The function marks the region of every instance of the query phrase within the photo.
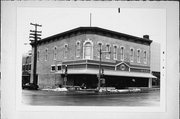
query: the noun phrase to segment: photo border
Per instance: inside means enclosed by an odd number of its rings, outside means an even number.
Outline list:
[[[21,75],[17,75],[17,74],[21,74],[21,70],[19,70],[19,67],[22,67],[20,62],[16,62],[23,60],[19,56],[20,51],[18,48],[20,45],[19,41],[15,38],[16,40],[13,46],[15,52],[15,73],[16,81],[13,81],[9,84],[16,90],[13,91],[15,95],[13,95],[16,101],[12,103],[15,104],[15,118],[19,117],[17,113],[18,112],[24,112],[24,111],[31,113],[35,111],[38,111],[35,113],[42,111],[46,112],[49,111],[57,114],[60,113],[69,113],[78,112],[83,113],[87,112],[96,113],[106,113],[106,111],[110,113],[114,113],[116,112],[121,114],[119,115],[129,118],[134,117],[129,115],[129,117],[125,116],[126,112],[131,112],[134,114],[133,115],[137,115],[141,118],[140,114],[139,113],[141,112],[151,112],[150,114],[154,114],[156,113],[151,113],[155,111],[158,116],[157,112],[162,112],[166,113],[170,109],[167,109],[169,104],[167,104],[169,99],[168,95],[166,94],[169,89],[168,87],[169,83],[168,80],[161,81],[161,89],[163,88],[164,90],[159,90],[164,92],[161,92],[160,100],[161,99],[162,100],[163,96],[165,100],[160,104],[162,109],[153,108],[153,111],[152,110],[152,109],[148,110],[144,109],[140,111],[137,110],[137,107],[129,109],[126,111],[122,110],[116,107],[115,108],[117,109],[109,110],[102,110],[100,107],[98,111],[96,107],[92,107],[88,109],[83,108],[79,110],[69,110],[73,107],[69,106],[65,108],[64,105],[62,110],[58,110],[56,109],[60,107],[48,106],[42,106],[44,107],[48,107],[48,109],[42,110],[38,106],[19,106],[19,97],[21,97],[21,93],[17,92],[22,89],[21,88],[21,83],[16,79],[21,79]],[[169,11],[171,12],[176,10],[178,6],[176,2],[162,2],[162,4],[158,3],[159,4],[154,4],[143,2],[127,2],[99,2],[99,7],[103,7],[100,5],[104,5],[103,8],[105,7],[109,7],[109,3],[113,5],[110,7],[119,7],[124,8],[128,7],[133,8],[140,8],[138,7],[147,8],[157,8],[166,9],[167,13],[165,14],[169,15]],[[168,79],[169,75],[168,70],[168,65],[169,61],[168,59],[169,47],[173,49],[174,50],[170,50],[170,54],[172,51],[176,51],[178,47],[175,40],[178,39],[177,35],[174,40],[174,45],[172,46],[168,46],[173,44],[168,40],[171,35],[172,38],[172,34],[169,35],[168,31],[173,29],[178,30],[176,27],[174,28],[167,28],[166,32],[166,42],[161,42],[163,43],[161,53],[161,77],[165,79]],[[60,6],[61,7],[65,6],[68,7],[78,7],[82,5],[82,7],[85,3],[87,7],[91,6],[96,3],[95,7],[98,7],[97,2],[89,2],[87,6],[87,2],[83,3],[78,3],[79,4],[72,2],[69,3],[65,2],[59,2],[64,4],[58,5],[53,2],[53,3],[49,2],[36,2],[36,4],[32,2],[25,3],[23,2],[14,2],[17,4],[13,5],[12,4],[4,2],[3,2],[3,6],[4,10],[6,5],[9,7],[5,8],[10,8],[9,5],[11,6],[12,5],[13,9],[17,9],[19,7],[47,7],[51,3],[50,5],[56,7]],[[174,91],[179,92],[175,90],[178,89],[177,85],[179,86],[179,80],[176,86],[175,83],[171,83],[172,86],[175,86]],[[178,74],[176,70],[173,74],[176,74],[175,78],[176,80],[179,76],[180,75],[176,76]],[[13,17],[17,19],[17,14],[15,10]],[[178,66],[180,65],[175,64],[178,68],[174,68],[179,71],[179,67]],[[7,81],[2,81],[2,83],[7,85]],[[2,87],[2,92],[5,91],[3,85]],[[160,116],[160,118],[167,118],[164,116]],[[2,44],[5,44],[8,43],[3,41]],[[7,71],[2,69],[2,73]],[[172,21],[174,21],[169,18],[169,16],[165,16],[171,20]],[[173,26],[174,26],[178,23],[174,23]],[[176,30],[175,32],[176,35],[178,34]],[[17,37],[18,34],[13,34]],[[14,86],[13,82],[17,83]],[[173,4],[177,6],[174,8]],[[177,19],[175,16],[175,21],[177,21]],[[15,28],[17,27],[15,21]],[[2,52],[3,55],[7,55],[6,54]],[[177,61],[175,58],[175,63],[177,63]],[[7,34],[7,32],[5,29],[5,33]],[[3,63],[1,67],[4,67]],[[177,97],[178,99],[177,94],[176,94],[176,99]],[[2,39],[4,38],[2,34]],[[5,58],[2,58],[2,62],[3,60]],[[110,108],[114,108],[112,107],[107,107]],[[135,112],[140,112],[138,113],[134,113]],[[164,55],[163,51],[165,51]],[[173,113],[177,113],[176,111]],[[169,23],[168,19],[167,22]],[[17,30],[15,30],[16,32],[17,33]],[[23,117],[20,116],[22,119]],[[105,108],[104,105],[103,108]],[[172,55],[171,53],[170,56]],[[178,105],[176,108],[177,109]]]

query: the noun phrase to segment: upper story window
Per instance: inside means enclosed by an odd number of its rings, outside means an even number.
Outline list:
[[[120,55],[121,61],[124,61],[124,49],[123,45],[120,49]]]
[[[66,60],[68,53],[68,44],[65,44],[64,47],[64,57]]]
[[[140,52],[141,52],[139,48],[137,51],[137,62],[140,63]]]
[[[133,62],[134,60],[134,49],[132,47],[130,50],[130,62]]]
[[[100,48],[102,52],[102,43],[100,42],[98,42],[97,55],[99,59],[100,57]]]
[[[84,59],[92,59],[93,57],[93,45],[91,41],[89,40],[88,40],[84,43],[83,47],[84,45]]]
[[[53,51],[54,59],[55,61],[57,57],[57,47],[54,47],[54,53]]]
[[[48,57],[48,49],[46,49],[45,52],[45,61],[47,61]]]
[[[145,50],[143,54],[144,61],[145,65],[147,62],[147,52]]]
[[[106,51],[109,52],[110,52],[110,44],[107,44],[106,47]],[[106,59],[110,59],[110,53],[106,53]]]
[[[80,41],[77,41],[76,44],[76,57],[80,57],[80,49],[81,51]]]
[[[117,46],[115,44],[113,51],[113,59],[116,60],[117,60]]]

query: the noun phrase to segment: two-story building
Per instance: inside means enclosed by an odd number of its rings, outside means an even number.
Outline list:
[[[97,88],[98,81],[99,65],[100,55],[99,50],[111,52],[109,53],[102,53],[102,61],[101,65],[104,70],[104,75],[106,86],[111,87],[121,88],[134,87],[151,87],[152,83],[152,78],[156,78],[151,74],[150,67],[150,60],[151,56],[150,47],[152,40],[150,40],[148,35],[146,35],[142,38],[109,30],[97,27],[80,27],[55,35],[42,39],[37,42],[37,64],[38,84],[40,88],[54,87],[61,84],[80,86],[80,85],[85,84],[87,88]],[[64,80],[64,74],[66,65],[68,70],[67,73],[67,81]],[[34,52],[34,44],[32,41],[32,52]],[[32,54],[32,58],[35,56]],[[33,80],[31,77],[31,82]],[[32,67],[33,70],[33,64]]]

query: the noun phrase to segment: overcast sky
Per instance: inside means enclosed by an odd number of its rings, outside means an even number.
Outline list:
[[[29,24],[32,23],[37,23],[43,26],[38,30],[42,30],[42,38],[43,38],[63,32],[77,27],[86,26],[90,26],[90,12],[92,15],[91,19],[93,27],[99,27],[119,32],[140,37],[146,34],[150,35],[150,39],[160,43],[164,40],[166,40],[166,13],[165,9],[152,9],[130,8],[121,8],[120,13],[118,13],[118,8],[39,8],[26,7],[22,8],[17,8],[17,39],[22,40],[23,49],[22,52],[26,52],[31,49],[31,46],[25,45],[23,43],[29,43],[29,30],[33,30],[35,28]]]

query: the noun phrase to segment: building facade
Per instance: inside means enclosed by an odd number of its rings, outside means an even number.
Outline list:
[[[22,85],[27,84],[25,83],[30,83],[31,69],[31,58],[32,60],[31,56],[32,54],[30,51],[22,57]]]
[[[66,85],[79,86],[85,84],[87,88],[97,88],[98,80],[99,66],[100,54],[99,52],[101,47],[102,53],[102,60],[101,65],[104,72],[105,85],[109,87],[123,88],[132,87],[151,87],[152,83],[151,82],[154,77],[151,73],[150,65],[151,57],[150,45],[152,41],[150,40],[148,35],[146,35],[142,38],[137,37],[97,27],[80,27],[49,37],[44,39],[37,42],[37,64],[38,84],[40,88],[55,87],[59,85]],[[65,68],[67,66],[67,79],[64,78]],[[32,53],[34,49],[34,44],[32,41]],[[105,53],[104,51],[109,52],[111,53]],[[35,56],[32,54],[32,58]],[[31,77],[31,82],[33,80]],[[33,70],[33,64],[32,67]]]

